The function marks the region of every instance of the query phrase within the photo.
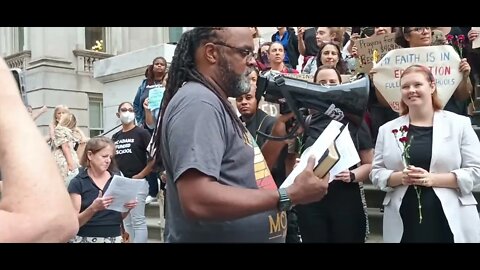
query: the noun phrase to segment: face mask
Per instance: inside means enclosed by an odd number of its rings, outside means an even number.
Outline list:
[[[128,124],[134,121],[135,115],[133,112],[122,112],[120,115],[120,119],[123,125],[124,124]]]

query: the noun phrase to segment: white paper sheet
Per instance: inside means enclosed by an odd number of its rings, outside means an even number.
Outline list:
[[[136,199],[138,193],[144,182],[137,179],[133,179],[116,175],[115,174],[112,180],[104,195],[105,196],[112,196],[113,198],[112,202],[107,209],[116,211],[121,212],[126,212],[129,210],[123,205],[126,203]]]
[[[337,152],[339,153],[340,157],[339,161],[335,165],[330,171],[330,177],[329,182],[331,182],[337,174],[351,167],[360,162],[360,158],[354,144],[348,129],[348,123],[347,125],[336,139]]]
[[[288,176],[285,180],[281,186],[281,188],[285,188],[291,185],[294,181],[297,176],[306,168],[309,156],[313,154],[317,163],[323,154],[330,145],[340,133],[340,128],[344,125],[338,121],[332,120],[315,142],[308,150],[303,153],[298,164]]]

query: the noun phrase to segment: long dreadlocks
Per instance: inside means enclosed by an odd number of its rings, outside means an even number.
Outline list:
[[[248,131],[237,116],[228,100],[224,99],[217,88],[212,85],[198,70],[195,63],[195,54],[199,46],[211,41],[215,41],[218,37],[218,31],[224,28],[215,27],[197,27],[182,34],[181,38],[176,47],[172,61],[169,70],[169,75],[167,79],[166,87],[161,107],[161,116],[157,118],[156,130],[154,136],[154,145],[155,151],[154,156],[158,163],[161,163],[161,133],[163,118],[167,107],[173,97],[184,83],[190,81],[197,82],[202,84],[213,92],[217,96],[228,113],[239,137],[245,138]]]

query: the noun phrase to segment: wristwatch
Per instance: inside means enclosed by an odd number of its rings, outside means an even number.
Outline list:
[[[356,178],[354,173],[350,171],[350,183],[353,183],[354,182]]]
[[[290,211],[293,206],[291,200],[288,195],[286,188],[280,188],[279,190],[278,188],[279,198],[278,209],[281,211]]]

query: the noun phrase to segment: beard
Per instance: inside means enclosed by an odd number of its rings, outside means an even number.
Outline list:
[[[249,75],[254,69],[248,66],[243,74],[237,75],[228,62],[223,56],[219,62],[220,73],[223,79],[225,85],[224,86],[225,91],[228,97],[232,97],[234,98],[239,97],[250,92],[250,84]]]

